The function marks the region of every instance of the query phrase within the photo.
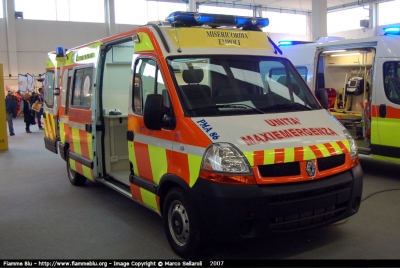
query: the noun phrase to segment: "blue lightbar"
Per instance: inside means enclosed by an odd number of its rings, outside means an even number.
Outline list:
[[[200,26],[205,25],[213,27],[230,26],[234,26],[238,28],[242,28],[245,30],[259,30],[259,28],[265,27],[269,25],[269,18],[251,17],[245,17],[232,15],[214,14],[199,13],[189,12],[175,12],[168,15],[167,19],[171,24],[177,27],[184,26]]]
[[[391,26],[389,27],[383,28],[384,33],[385,35],[388,34],[395,34],[399,35],[400,33],[400,26]]]
[[[284,40],[280,40],[282,41],[278,41],[279,46],[285,46],[296,45],[301,44],[312,43],[314,42],[308,41],[296,41]]]
[[[283,41],[278,41],[278,44],[281,46],[288,46],[293,44],[293,41],[287,41],[281,40]]]

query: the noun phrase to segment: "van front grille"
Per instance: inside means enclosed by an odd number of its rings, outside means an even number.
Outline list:
[[[292,176],[299,175],[300,173],[300,166],[299,162],[291,162],[289,163],[275,164],[258,166],[259,171],[262,177],[275,177]]]
[[[318,169],[319,171],[323,171],[340,166],[344,164],[346,155],[344,154],[339,154],[341,155],[331,156],[332,157],[319,158],[317,159]]]

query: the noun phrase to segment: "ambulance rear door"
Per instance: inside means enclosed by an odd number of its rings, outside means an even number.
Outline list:
[[[400,77],[400,58],[378,58],[374,70],[374,78],[375,82],[373,90],[372,106],[371,147],[371,153],[377,158],[383,158],[383,160],[388,160],[400,162]]]
[[[59,68],[54,69],[48,69],[45,74],[44,86],[43,90],[44,90],[43,119],[44,121],[44,138],[45,148],[52,152],[57,154],[57,141],[59,140],[58,119],[59,97],[60,89],[56,82],[55,78],[57,74],[55,72],[59,72]]]
[[[68,129],[69,147],[68,151],[66,153],[70,168],[87,178],[94,181],[95,167],[93,159],[94,155],[93,150],[92,117],[92,109],[95,105],[92,100],[96,69],[93,63],[85,64],[79,65],[73,68],[71,93],[70,96],[68,111],[69,125]]]

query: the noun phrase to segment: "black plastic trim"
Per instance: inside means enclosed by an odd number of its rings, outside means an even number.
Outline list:
[[[69,153],[69,157],[74,160],[80,163],[85,166],[90,167],[88,168],[93,169],[93,161],[82,156],[78,155],[75,153],[70,151]]]
[[[371,154],[379,155],[384,156],[396,158],[400,158],[400,148],[398,147],[381,145],[373,144],[371,144]]]
[[[60,155],[64,161],[66,161],[66,157],[65,150],[66,145],[65,145],[60,142],[59,145],[59,149]]]
[[[45,148],[50,151],[56,154],[58,153],[57,150],[57,140],[53,140],[46,137],[44,137],[44,140]]]
[[[156,194],[157,192],[158,185],[150,182],[146,180],[136,176],[130,173],[129,180],[132,184],[134,184],[151,192],[152,193]]]

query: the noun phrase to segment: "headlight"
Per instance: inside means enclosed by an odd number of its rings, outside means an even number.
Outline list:
[[[251,173],[250,165],[247,160],[241,152],[234,145],[227,143],[214,143],[206,149],[203,159],[202,163],[201,168],[205,170],[222,172],[227,173]]]
[[[356,142],[355,141],[348,130],[346,129],[344,129],[343,132],[347,139],[349,143],[350,147],[350,155],[352,160],[358,157],[357,148]]]

